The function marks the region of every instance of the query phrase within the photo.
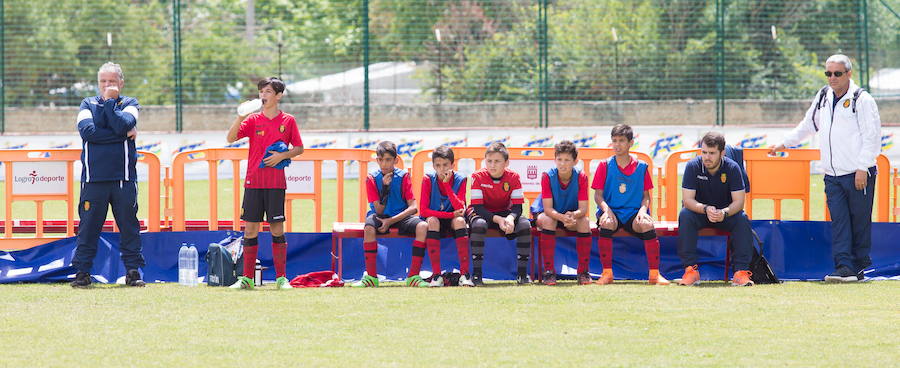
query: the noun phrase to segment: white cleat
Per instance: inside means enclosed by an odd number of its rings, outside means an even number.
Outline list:
[[[440,276],[435,277],[437,278],[433,278],[431,282],[429,283],[429,287],[443,287],[444,285],[444,281],[442,277]]]
[[[475,287],[475,285],[468,275],[461,275],[458,284],[459,286],[474,287]]]

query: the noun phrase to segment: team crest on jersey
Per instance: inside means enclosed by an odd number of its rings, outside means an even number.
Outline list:
[[[727,177],[725,173],[722,173],[720,178],[722,183],[726,183],[727,179]]]
[[[849,107],[851,102],[850,101],[849,99],[844,101],[843,106],[844,108],[848,108]]]
[[[84,201],[83,208],[84,206],[84,211],[89,211],[90,207],[90,202],[88,201]]]
[[[284,133],[285,129],[285,126],[283,125],[282,124],[279,128],[280,133]]]
[[[264,136],[265,132],[264,130],[257,130],[256,133],[259,136]]]
[[[502,188],[504,191],[505,192],[509,192],[510,188],[510,184],[508,182],[504,182]]]
[[[618,189],[620,193],[624,194],[627,190],[627,185],[625,183],[621,183]]]

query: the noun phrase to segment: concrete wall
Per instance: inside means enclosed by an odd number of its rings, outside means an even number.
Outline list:
[[[373,105],[370,111],[371,129],[405,129],[476,127],[532,127],[538,124],[539,105],[533,102],[489,102],[485,103],[464,103]],[[715,122],[715,102],[711,100],[669,100],[665,101],[630,101],[614,102],[564,101],[550,103],[550,126],[579,126],[610,125],[620,122],[636,125],[709,125]],[[799,122],[809,105],[810,100],[776,101],[752,100],[729,100],[726,104],[726,124],[730,126],[767,124],[792,125]],[[31,133],[36,132],[63,133],[74,132],[77,107],[43,107],[39,108],[6,108],[6,133]],[[284,110],[297,116],[301,130],[356,130],[362,128],[362,106],[351,105],[284,104]],[[194,105],[183,108],[184,131],[225,131],[234,119],[235,107],[219,105]],[[173,106],[143,106],[139,126],[142,131],[173,131],[175,126],[175,110]],[[883,125],[900,125],[900,97],[877,99]]]

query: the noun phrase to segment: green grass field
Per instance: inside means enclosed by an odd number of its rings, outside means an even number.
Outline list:
[[[186,186],[186,215],[188,219],[208,219],[209,197],[208,181],[202,181],[187,181]],[[337,208],[335,200],[337,196],[336,180],[323,180],[323,198],[322,231],[327,232],[331,230],[331,223],[337,219]],[[313,210],[312,202],[308,200],[296,200],[293,205],[292,232],[314,232],[313,216],[309,216]],[[811,220],[824,220],[824,194],[821,174],[811,178],[811,207],[810,216]],[[358,180],[345,180],[344,221],[358,221]],[[220,180],[218,187],[218,212],[221,219],[231,218],[233,211],[232,199],[233,193],[231,180]],[[753,219],[774,219],[774,206],[771,200],[756,200],[753,204]],[[802,220],[801,200],[786,200],[783,204],[783,220]],[[14,219],[34,219],[36,215],[35,205],[31,202],[17,202],[13,204]],[[47,219],[65,219],[65,203],[61,201],[45,202],[44,212]],[[145,218],[147,211],[147,183],[140,183],[139,188],[139,217]],[[5,202],[4,187],[0,185],[0,203]],[[76,202],[78,197],[78,190],[76,186]],[[108,218],[112,219],[111,212]]]
[[[251,292],[208,287],[187,288],[172,284],[150,285],[142,290],[109,285],[78,291],[66,285],[0,285],[0,338],[3,342],[1,366],[539,366],[895,366],[900,359],[900,283],[885,281],[850,285],[828,285],[812,281],[734,289],[717,282],[698,287],[653,287],[636,282],[599,286],[575,286],[571,281],[552,287],[495,283],[482,288],[413,289],[393,286],[376,289],[298,289],[278,292],[269,285]]]

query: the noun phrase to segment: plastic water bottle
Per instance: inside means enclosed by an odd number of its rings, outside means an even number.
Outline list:
[[[198,282],[198,253],[194,245],[189,246],[185,243],[182,243],[179,252],[179,284],[187,286],[197,286]]]
[[[187,262],[188,270],[187,275],[188,279],[187,286],[198,286],[198,277],[199,259],[198,252],[195,246],[193,244],[187,248]]]
[[[188,249],[187,244],[183,242],[180,248],[178,258],[178,268],[179,272],[178,283],[181,285],[188,285],[188,256],[187,258]]]

